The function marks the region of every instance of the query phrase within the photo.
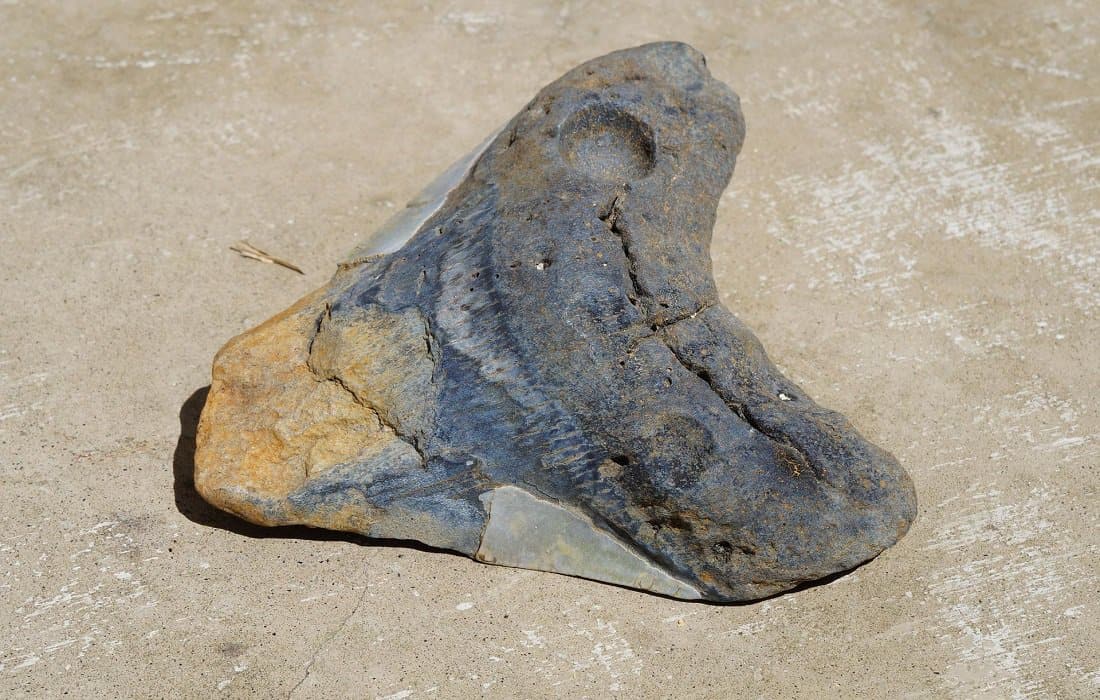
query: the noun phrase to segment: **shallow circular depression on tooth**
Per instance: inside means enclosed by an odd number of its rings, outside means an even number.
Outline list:
[[[564,160],[574,169],[603,180],[635,180],[644,177],[653,169],[655,160],[655,145],[651,127],[621,108],[607,104],[597,104],[580,109],[568,117],[560,128],[559,147]]]

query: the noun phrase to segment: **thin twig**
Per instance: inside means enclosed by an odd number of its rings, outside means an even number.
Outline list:
[[[305,274],[303,270],[289,261],[273,256],[266,252],[257,248],[246,241],[242,240],[231,246],[229,248],[246,258],[270,264],[275,264],[304,275]]]

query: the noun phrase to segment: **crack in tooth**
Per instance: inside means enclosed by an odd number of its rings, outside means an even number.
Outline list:
[[[791,441],[784,435],[768,428],[761,423],[752,415],[752,411],[742,404],[727,398],[720,387],[716,386],[716,382],[710,371],[686,358],[671,345],[665,342],[666,346],[679,364],[706,383],[711,390],[719,397],[731,412],[752,428],[763,435],[771,441],[792,451],[797,457],[797,461],[791,465],[793,474],[797,477],[801,472],[800,467],[804,467],[812,472],[820,478],[824,477],[823,471],[811,461],[805,451]]]
[[[691,311],[687,312],[666,320],[651,324],[649,332],[646,332],[634,337],[627,343],[627,355],[633,354],[641,343],[646,340],[654,337],[664,332],[669,328],[677,324],[694,318],[700,314],[716,305],[716,301],[705,301]]]
[[[622,214],[622,202],[625,197],[625,191],[620,191],[612,199],[602,212],[597,217],[607,225],[608,230],[618,238],[627,261],[627,270],[633,293],[627,297],[635,304],[647,295],[638,278],[636,259],[631,249],[630,234],[618,224]]]
[[[313,328],[311,336],[307,345],[306,360],[305,365],[318,382],[326,381],[334,383],[349,395],[354,403],[360,406],[372,414],[377,421],[380,428],[388,430],[396,437],[406,443],[415,450],[421,461],[422,465],[426,465],[427,459],[422,449],[419,437],[403,430],[398,422],[386,416],[379,408],[356,393],[352,387],[348,385],[342,377],[334,374],[330,375],[317,369],[311,360],[313,355],[314,347],[325,320],[331,318],[332,304],[326,303],[323,311],[318,316]],[[431,356],[431,341],[427,340],[429,356]],[[426,328],[425,333],[430,336],[430,331]]]

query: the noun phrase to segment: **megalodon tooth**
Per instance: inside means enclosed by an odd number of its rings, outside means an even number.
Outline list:
[[[211,504],[262,525],[298,524],[422,542],[491,563],[564,573],[686,599],[741,601],[765,597],[856,566],[898,541],[916,515],[912,481],[893,457],[860,436],[843,416],[820,407],[776,369],[753,334],[719,302],[708,250],[719,199],[731,176],[746,131],[736,94],[709,74],[703,55],[683,43],[655,43],[612,53],[580,65],[543,89],[518,115],[445,173],[340,264],[331,281],[274,318],[230,341],[215,358],[211,388],[200,421],[195,459],[195,486]]]

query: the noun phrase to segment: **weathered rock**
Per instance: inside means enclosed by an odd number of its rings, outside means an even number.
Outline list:
[[[703,56],[683,44],[661,43],[618,52],[584,63],[541,91],[508,125],[446,173],[339,267],[330,283],[273,319],[227,343],[215,360],[212,386],[199,428],[195,482],[206,500],[257,524],[301,524],[418,541],[494,563],[572,574],[684,598],[731,601],[763,597],[865,562],[901,538],[916,513],[912,482],[891,456],[864,440],[842,416],[819,407],[776,370],[751,332],[721,305],[710,273],[709,242],[717,205],[742,143],[744,127],[736,96],[708,74]]]

